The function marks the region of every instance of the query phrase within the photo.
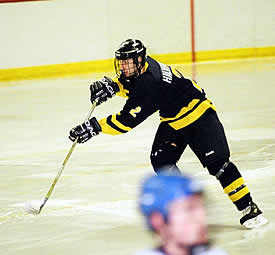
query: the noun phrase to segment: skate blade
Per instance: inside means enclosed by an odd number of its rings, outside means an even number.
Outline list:
[[[257,228],[268,223],[268,220],[261,214],[259,215],[258,216],[243,223],[243,226],[248,229],[252,229]]]

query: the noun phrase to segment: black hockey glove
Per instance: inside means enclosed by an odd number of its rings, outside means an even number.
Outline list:
[[[84,143],[87,141],[92,137],[98,135],[101,131],[102,130],[98,122],[95,117],[94,117],[90,119],[70,130],[69,137],[70,140],[74,142],[76,139],[77,138],[78,138],[77,142],[80,143]]]
[[[115,94],[115,93],[119,91],[119,88],[117,84],[111,79],[105,76],[101,80],[93,82],[90,86],[90,90],[91,94],[90,100],[92,104],[96,101],[96,105],[99,105],[104,102],[108,100],[106,99],[112,98]]]

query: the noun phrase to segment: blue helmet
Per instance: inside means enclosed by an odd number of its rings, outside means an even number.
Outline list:
[[[145,217],[149,226],[152,229],[150,222],[150,217],[153,212],[158,212],[162,214],[166,221],[168,217],[168,207],[171,202],[179,198],[186,198],[192,195],[202,193],[203,189],[200,183],[191,178],[187,176],[181,175],[173,175],[166,173],[160,173],[162,174],[152,176],[146,179],[142,185],[141,192],[139,200],[139,207],[141,211]]]

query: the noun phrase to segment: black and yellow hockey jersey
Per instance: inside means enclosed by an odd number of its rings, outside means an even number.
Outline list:
[[[128,132],[142,122],[149,116],[159,110],[160,121],[169,123],[170,126],[176,130],[183,128],[194,122],[209,108],[216,110],[211,101],[207,99],[205,93],[195,82],[185,78],[176,70],[164,64],[158,62],[151,57],[147,57],[145,68],[145,72],[133,81],[128,82],[119,78],[112,79],[118,84],[120,90],[117,95],[128,98],[123,108],[119,113],[111,115],[99,121],[103,133],[115,135]]]

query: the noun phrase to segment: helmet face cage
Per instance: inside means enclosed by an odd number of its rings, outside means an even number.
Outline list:
[[[124,79],[129,81],[134,79],[138,77],[140,75],[141,71],[145,64],[146,49],[145,47],[140,40],[136,40],[128,39],[120,44],[119,48],[115,53],[114,65],[117,76]],[[129,59],[133,59],[133,64],[134,62],[135,67],[134,69],[129,66],[129,70],[132,71],[126,75],[123,72],[121,65],[121,60],[127,60]],[[141,61],[139,61],[139,57],[141,57]]]

